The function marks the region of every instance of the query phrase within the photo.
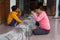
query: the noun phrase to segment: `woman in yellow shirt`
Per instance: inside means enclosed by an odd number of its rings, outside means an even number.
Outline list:
[[[16,6],[12,6],[12,13],[11,11],[8,17],[7,22],[8,25],[13,26],[16,24],[14,23],[22,23],[21,17],[21,13],[18,7]]]

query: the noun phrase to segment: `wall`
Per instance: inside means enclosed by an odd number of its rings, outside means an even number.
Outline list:
[[[11,8],[13,5],[16,5],[16,0],[10,0],[10,11],[12,11]]]
[[[8,0],[0,0],[0,24],[5,23],[6,23],[8,14],[9,14],[10,10],[10,1]]]

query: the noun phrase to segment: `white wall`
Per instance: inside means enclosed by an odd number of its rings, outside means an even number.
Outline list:
[[[16,0],[10,0],[10,11],[12,11],[11,8],[13,5],[16,5]]]

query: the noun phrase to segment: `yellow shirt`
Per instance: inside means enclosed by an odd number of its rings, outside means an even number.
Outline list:
[[[22,22],[22,20],[20,20],[17,16],[18,13],[14,11],[10,12],[10,13],[7,20],[7,24],[10,24],[14,18],[18,23],[20,23]],[[20,14],[21,16],[21,13]]]

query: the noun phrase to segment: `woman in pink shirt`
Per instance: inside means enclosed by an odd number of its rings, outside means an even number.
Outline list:
[[[35,10],[37,12],[32,11],[31,10],[32,15],[34,18],[38,23],[39,27],[38,28],[33,30],[32,33],[35,35],[44,35],[49,33],[50,31],[50,25],[48,17],[45,11],[44,11],[42,6],[38,6]],[[36,12],[38,15],[37,17]]]

